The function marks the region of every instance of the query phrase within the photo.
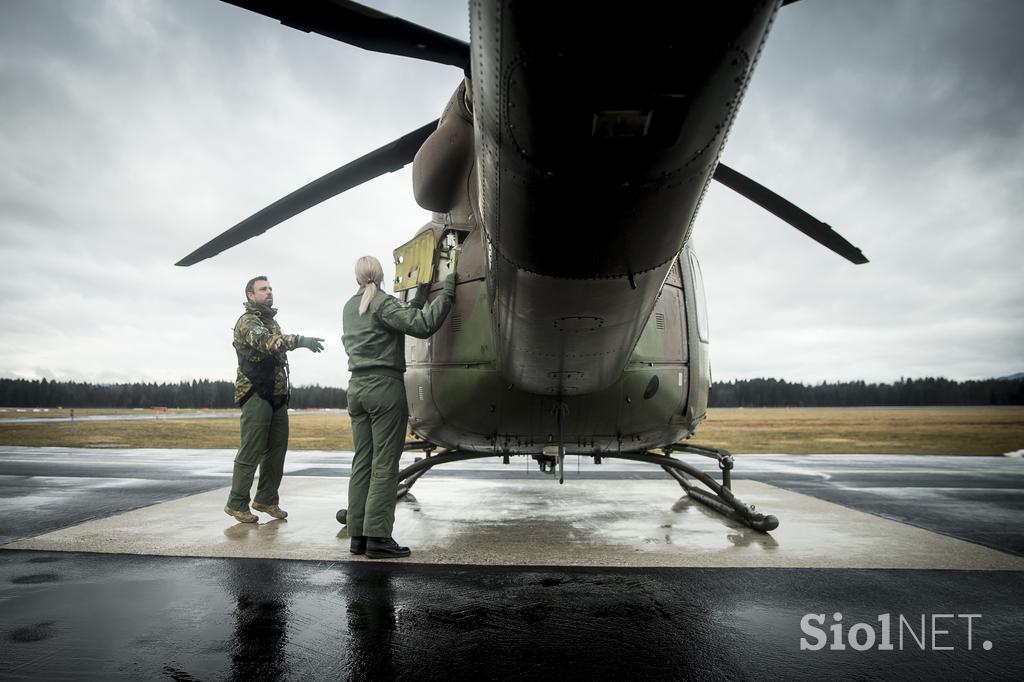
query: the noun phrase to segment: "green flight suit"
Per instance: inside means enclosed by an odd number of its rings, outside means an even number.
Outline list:
[[[278,489],[282,480],[289,436],[289,423],[287,401],[275,409],[272,403],[254,394],[243,404],[240,423],[240,446],[234,461],[231,491],[226,505],[232,509],[247,510],[250,499],[250,493],[257,466],[259,467],[259,477],[254,501],[262,505],[277,505],[279,501]]]
[[[247,510],[254,476],[259,467],[259,480],[254,501],[263,505],[279,504],[278,490],[282,479],[289,434],[288,409],[289,386],[286,352],[296,349],[299,339],[297,335],[283,334],[275,318],[276,309],[247,301],[244,314],[236,321],[233,344],[239,357],[235,397],[236,403],[241,402],[240,443],[234,462],[232,485],[227,504],[230,509]],[[259,376],[260,362],[265,373]],[[246,371],[257,374],[256,381]]]
[[[403,375],[405,368],[405,333],[425,339],[440,328],[454,303],[455,276],[449,276],[441,293],[421,311],[422,299],[407,305],[379,290],[364,315],[358,313],[364,287],[344,305],[342,342],[349,357],[349,369],[352,373],[347,395],[355,448],[348,491],[347,522],[350,536],[392,537],[397,496],[399,461],[404,448],[408,411]]]

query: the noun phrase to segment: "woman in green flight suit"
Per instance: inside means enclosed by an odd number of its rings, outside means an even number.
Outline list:
[[[343,340],[351,376],[348,391],[348,412],[352,422],[355,451],[352,464],[348,495],[347,524],[351,538],[350,551],[372,558],[409,557],[410,548],[400,546],[392,537],[397,496],[399,460],[404,446],[408,413],[403,376],[405,369],[405,333],[425,339],[438,330],[452,307],[455,293],[455,273],[447,276],[442,293],[424,308],[422,296],[407,304],[380,290],[384,270],[374,256],[364,256],[356,261],[355,270],[359,291],[343,306]]]

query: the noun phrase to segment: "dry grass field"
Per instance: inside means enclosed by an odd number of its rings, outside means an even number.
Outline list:
[[[694,441],[723,448],[738,453],[776,453],[805,454],[809,453],[950,454],[993,455],[1024,449],[1024,406],[988,407],[834,408],[792,408],[718,409],[710,410],[708,420],[697,431]]]
[[[143,409],[121,408],[75,408],[74,413],[75,417],[122,415],[160,417],[170,417],[182,413],[193,414],[199,412],[214,414],[222,412],[226,415],[234,415],[238,413],[238,409],[212,410],[202,410],[187,408],[147,408]],[[0,419],[67,419],[70,415],[70,408],[20,408],[2,407],[0,411]]]
[[[175,419],[173,412],[152,413],[153,418],[129,421],[84,421],[49,423],[0,423],[0,445],[80,447],[170,448],[237,448],[239,440],[239,418],[236,410],[223,417],[196,419]],[[352,450],[352,442],[350,422],[347,414],[335,412],[311,412],[293,415],[289,422],[290,434],[290,448],[297,450]],[[103,410],[95,410],[92,415],[101,414]],[[125,411],[137,416],[139,411]],[[110,410],[106,413],[124,413]],[[182,410],[194,413],[198,410]]]
[[[1024,449],[1024,407],[872,408],[807,408],[711,409],[708,420],[699,428],[693,442],[724,448],[736,453],[902,453],[991,455]],[[174,419],[174,411],[152,413],[153,419],[130,421],[84,421],[51,423],[0,424],[0,445],[151,448],[236,448],[238,444],[238,418],[232,413],[224,418]],[[295,414],[290,421],[290,448],[296,450],[352,450],[349,416],[335,412]],[[141,412],[136,410],[76,410],[76,415]],[[0,411],[0,417],[14,416]]]

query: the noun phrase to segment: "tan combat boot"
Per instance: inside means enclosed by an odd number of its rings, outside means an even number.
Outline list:
[[[259,520],[256,516],[249,512],[248,508],[244,510],[235,510],[226,506],[223,511],[230,516],[243,523],[255,523]]]
[[[288,513],[280,508],[278,505],[263,505],[254,501],[251,505],[252,509],[261,512],[268,514],[273,517],[279,519],[287,519]]]

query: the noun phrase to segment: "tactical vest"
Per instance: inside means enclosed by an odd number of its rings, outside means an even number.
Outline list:
[[[236,345],[235,348],[238,361],[238,367],[249,380],[252,386],[239,402],[240,408],[254,393],[266,401],[272,401],[277,370],[280,365],[277,354],[272,354],[257,362],[253,362],[246,357]]]

